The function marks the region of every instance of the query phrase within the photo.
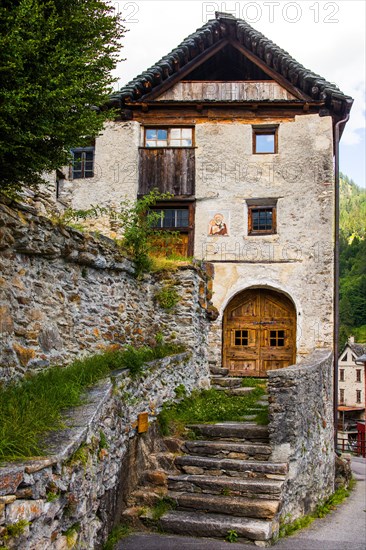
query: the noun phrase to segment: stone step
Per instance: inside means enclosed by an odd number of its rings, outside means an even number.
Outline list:
[[[232,388],[235,387],[240,387],[242,380],[241,378],[229,377],[215,376],[211,376],[211,382],[213,386],[228,387]]]
[[[176,476],[168,476],[168,491],[201,493],[230,496],[240,496],[244,497],[277,500],[281,497],[282,488],[284,481],[273,479],[247,479],[233,478],[226,476],[194,475],[180,475]]]
[[[208,537],[225,538],[229,531],[235,531],[239,537],[253,541],[269,541],[272,536],[272,522],[265,520],[233,517],[220,514],[176,511],[170,511],[160,519],[160,523],[161,527],[164,531],[178,534],[202,537]]]
[[[170,492],[169,497],[174,499],[177,504],[177,509],[193,509],[208,512],[212,512],[234,516],[265,519],[272,519],[278,511],[280,506],[280,501],[276,500],[253,499],[249,498],[221,496],[206,494],[184,493],[176,493]]]
[[[228,458],[262,460],[268,460],[271,454],[271,447],[262,443],[243,443],[220,441],[191,440],[185,442],[185,448],[189,453],[201,456],[205,456]]]
[[[210,370],[211,374],[216,375],[226,376],[227,375],[229,371],[228,369],[215,366],[210,366]]]
[[[267,475],[283,476],[283,480],[288,472],[288,463],[277,463],[266,461],[252,461],[236,459],[209,457],[190,455],[176,456],[175,463],[176,467],[182,470],[187,474],[201,475],[206,473],[210,475],[221,475],[238,476],[246,478],[266,478]]]
[[[243,441],[268,442],[269,436],[268,427],[249,422],[221,422],[223,423],[207,424],[191,424],[186,426],[196,434],[209,439],[231,439]]]
[[[237,388],[232,388],[228,390],[228,391],[230,395],[241,396],[247,395],[251,393],[254,389],[255,388],[249,387],[239,387]]]
[[[217,386],[212,386],[213,388],[214,389],[218,391],[222,391],[230,395],[241,396],[250,394],[254,388],[246,387],[240,387],[234,388],[225,386],[221,386],[215,385]]]

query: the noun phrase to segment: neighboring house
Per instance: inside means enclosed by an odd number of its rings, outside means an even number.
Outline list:
[[[225,13],[217,13],[215,18],[188,37],[174,50],[111,97],[110,105],[118,109],[119,115],[89,147],[74,150],[74,165],[58,177],[58,199],[76,208],[88,208],[91,204],[115,205],[127,197],[133,200],[155,188],[173,194],[173,199],[159,203],[156,208],[162,215],[156,231],[173,230],[179,232],[181,239],[179,250],[186,255],[212,262],[215,268],[213,302],[221,314],[213,324],[210,336],[211,363],[226,367],[230,374],[245,376],[265,376],[268,370],[289,366],[318,347],[333,347],[333,229],[335,189],[333,163],[336,146],[334,139],[336,124],[342,132],[353,101],[332,84],[307,69],[245,22]]]
[[[360,420],[365,420],[365,384],[366,368],[364,365],[356,364],[356,360],[366,353],[366,344],[355,343],[351,336],[339,356],[338,367],[338,384],[339,390],[338,421],[338,444],[342,449],[355,450],[358,433],[357,425]]]

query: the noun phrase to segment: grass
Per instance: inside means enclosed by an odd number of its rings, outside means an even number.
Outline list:
[[[257,400],[265,393],[265,390],[257,385],[249,395],[239,396],[229,395],[222,391],[214,389],[199,391],[194,391],[190,396],[185,398],[178,403],[169,403],[164,405],[162,410],[158,417],[161,430],[163,435],[176,434],[182,433],[186,424],[197,422],[242,421],[244,415],[250,414],[252,407],[260,408],[265,416],[267,407],[261,406],[256,404]]]
[[[182,347],[176,344],[159,343],[153,348],[146,347],[135,349],[131,347],[121,350],[111,351],[76,361],[68,367],[56,367],[0,389],[0,460],[11,460],[42,455],[45,451],[42,442],[42,436],[48,432],[61,429],[65,427],[62,417],[62,410],[81,405],[83,401],[83,395],[86,389],[107,376],[113,370],[125,368],[129,368],[131,376],[139,376],[146,362],[165,357],[182,351]]]
[[[316,510],[312,513],[297,519],[295,521],[280,525],[279,537],[280,538],[292,535],[299,530],[309,526],[316,519],[323,518],[332,511],[346,499],[350,494],[356,482],[352,479],[348,488],[342,487],[338,489],[322,503],[317,506]]]
[[[119,540],[131,534],[131,528],[130,526],[121,524],[115,527],[114,527],[109,535],[107,540],[103,547],[103,550],[114,550],[115,546]]]

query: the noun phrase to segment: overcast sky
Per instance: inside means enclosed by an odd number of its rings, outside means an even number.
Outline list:
[[[336,83],[341,90],[355,99],[350,118],[341,141],[341,170],[362,187],[366,186],[365,167],[365,7],[365,0],[339,0],[335,2],[307,0],[293,2],[285,0],[254,1],[236,2],[189,0],[179,1],[146,0],[138,1],[110,0],[123,16],[128,32],[123,40],[122,56],[127,59],[120,63],[116,72],[119,88],[172,50],[186,37],[214,16],[215,10],[228,12],[242,18],[282,48],[288,51],[297,61],[332,82]]]

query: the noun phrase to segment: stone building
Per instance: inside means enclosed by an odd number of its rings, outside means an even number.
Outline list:
[[[335,194],[333,162],[337,144],[334,136],[342,132],[353,101],[334,85],[307,69],[244,21],[224,13],[217,13],[215,18],[188,37],[175,49],[112,96],[110,105],[118,109],[119,115],[88,148],[74,149],[74,165],[57,176],[57,199],[77,209],[96,205],[117,205],[122,199],[139,197],[154,189],[171,193],[173,198],[155,205],[162,216],[156,231],[173,230],[180,233],[179,252],[215,264],[213,301],[220,315],[212,325],[210,336],[211,364],[226,367],[231,375],[266,375],[268,370],[286,367],[307,356],[316,347],[333,347],[334,198]]]
[[[338,409],[338,444],[341,449],[355,450],[358,433],[357,425],[361,420],[365,420],[365,409],[366,369],[364,365],[355,363],[362,356],[366,353],[366,344],[355,343],[354,337],[350,337],[339,356],[338,367],[338,386],[339,390]]]

